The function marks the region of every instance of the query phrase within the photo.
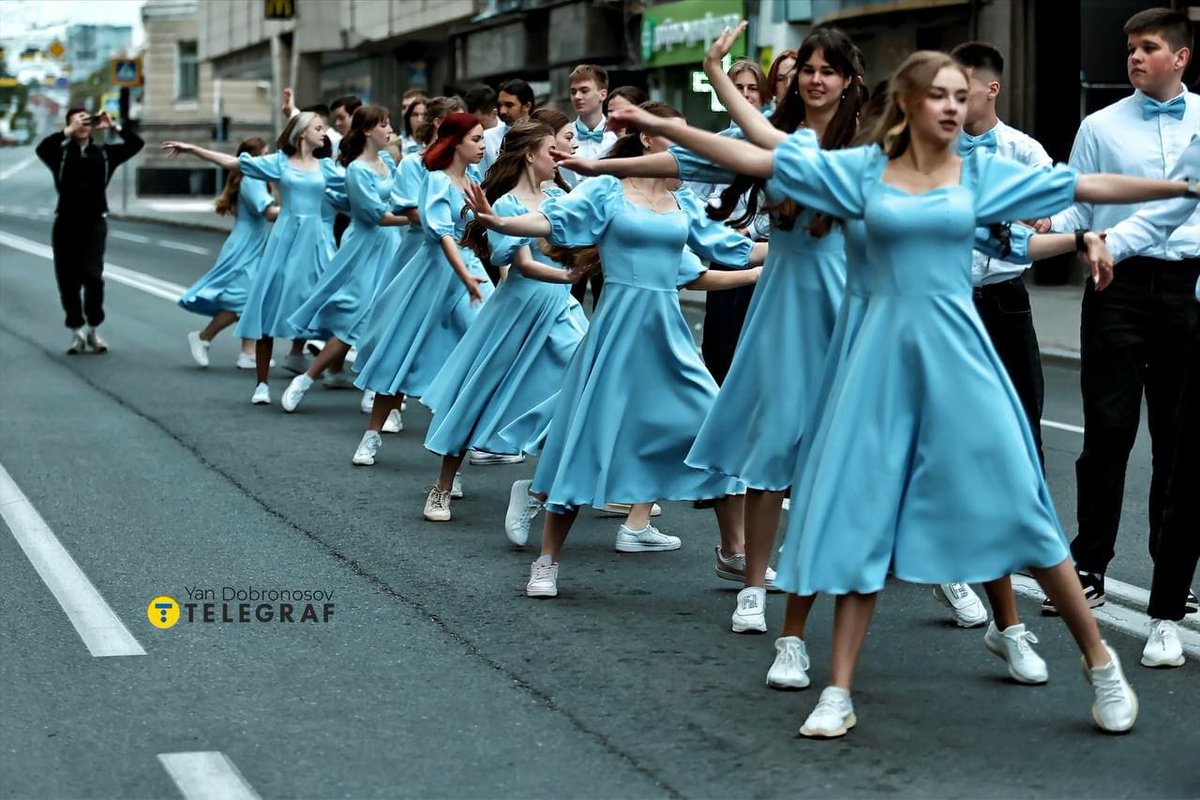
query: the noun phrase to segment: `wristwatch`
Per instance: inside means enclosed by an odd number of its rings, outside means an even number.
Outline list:
[[[1087,229],[1077,229],[1075,232],[1075,250],[1078,252],[1083,252],[1087,249],[1084,236],[1091,231]]]
[[[1186,183],[1185,197],[1194,198],[1200,198],[1200,179],[1194,177],[1185,179]]]

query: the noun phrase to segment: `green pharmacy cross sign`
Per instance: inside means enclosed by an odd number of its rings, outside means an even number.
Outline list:
[[[744,11],[742,0],[682,0],[678,2],[647,7],[643,15],[641,38],[643,65],[650,68],[686,64],[698,64],[703,58],[709,46],[725,27],[734,28],[743,19]],[[735,44],[730,54],[735,58],[745,55],[746,50],[744,35]]]

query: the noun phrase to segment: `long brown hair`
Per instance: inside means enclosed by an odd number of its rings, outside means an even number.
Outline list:
[[[503,146],[496,160],[489,169],[481,185],[489,202],[493,204],[500,198],[512,191],[526,171],[526,155],[538,149],[545,138],[554,136],[555,130],[546,123],[531,119],[526,119],[514,123],[505,134]],[[467,224],[461,243],[473,250],[483,263],[487,264],[490,260],[490,248],[485,227],[477,220],[473,219]],[[464,207],[464,216],[468,210]]]
[[[360,156],[365,151],[367,134],[376,127],[390,120],[390,112],[386,108],[375,105],[361,105],[353,114],[350,131],[344,136],[339,146],[338,163],[345,167]]]
[[[947,54],[939,51],[924,50],[911,53],[890,77],[887,98],[882,112],[865,138],[867,142],[878,144],[890,160],[896,158],[907,150],[911,140],[907,117],[901,106],[902,102],[909,105],[925,96],[929,91],[938,73],[945,68],[957,69],[966,79],[966,74],[962,66]]]
[[[220,216],[232,215],[236,216],[240,187],[243,176],[241,170],[230,170],[227,175],[226,181],[222,192],[215,204],[215,212]],[[254,137],[243,140],[236,150],[236,155],[248,154],[252,156],[259,156],[267,146],[266,142],[262,138]]]
[[[562,112],[551,108],[536,109],[530,116],[531,119],[548,125],[556,137],[563,128],[574,123]],[[565,192],[569,192],[571,188],[562,177],[556,165],[553,177],[554,184]]]
[[[464,102],[456,96],[448,97],[440,96],[427,100],[424,121],[416,129],[413,135],[416,140],[425,145],[431,144],[434,140],[440,121],[444,120],[449,114],[456,112],[466,112],[466,107]]]
[[[821,28],[808,35],[794,56],[797,63],[785,97],[777,106],[769,121],[775,128],[789,134],[800,128],[806,119],[807,109],[799,90],[801,68],[816,51],[821,51],[822,56],[838,74],[851,80],[839,102],[839,106],[821,138],[821,148],[826,149],[842,149],[851,144],[858,130],[858,118],[868,98],[865,82],[865,69],[862,54],[845,33],[836,28]],[[735,227],[746,227],[758,212],[761,194],[767,180],[748,176],[739,176],[722,192],[720,204],[707,210],[712,219],[729,219],[741,196],[747,196],[745,215],[728,223]],[[788,199],[765,209],[771,213],[774,225],[783,230],[791,230],[803,208],[792,200]],[[824,214],[814,214],[808,226],[809,233],[816,238],[831,231],[834,219]]]

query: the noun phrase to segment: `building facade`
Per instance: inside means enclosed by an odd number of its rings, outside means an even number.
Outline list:
[[[115,56],[131,54],[132,50],[132,28],[128,26],[86,24],[71,24],[66,27],[66,57],[73,80],[81,80],[98,69],[108,66],[110,59]]]

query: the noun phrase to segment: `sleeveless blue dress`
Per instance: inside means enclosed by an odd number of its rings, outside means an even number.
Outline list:
[[[293,339],[302,336],[287,320],[306,301],[333,255],[335,247],[331,229],[322,219],[322,208],[326,203],[326,188],[340,189],[343,177],[331,159],[318,159],[318,169],[311,171],[299,170],[290,165],[286,155],[281,151],[266,156],[254,157],[244,153],[238,158],[244,176],[274,183],[281,194],[281,211],[273,226],[257,270],[251,282],[243,312],[236,329],[236,336],[251,339],[274,337]]]
[[[563,378],[561,390],[552,401],[552,415],[531,490],[548,496],[546,507],[557,514],[579,506],[715,498],[740,491],[743,487],[732,478],[685,465],[685,457],[718,392],[715,382],[705,368],[679,305],[678,288],[697,279],[704,270],[696,257],[685,257],[685,245],[707,259],[730,265],[746,265],[753,244],[749,240],[706,216],[703,203],[686,189],[674,193],[680,209],[662,214],[626,201],[620,182],[605,175],[584,182],[571,193],[543,203],[540,211],[552,224],[548,242],[574,248],[598,244],[606,285],[587,332]]]
[[[861,275],[851,268],[852,285],[864,280],[868,295],[845,303],[827,362],[829,368],[792,488],[792,508],[778,566],[777,585],[796,594],[874,592],[882,588],[890,568],[901,579],[921,583],[992,580],[1029,566],[1054,566],[1069,555],[1038,460],[1024,412],[973,306],[970,266],[977,225],[1048,215],[1072,203],[1076,174],[1065,168],[1034,169],[979,151],[963,161],[961,182],[914,196],[881,181],[888,159],[877,146],[821,152],[810,131],[798,131],[776,150],[773,180],[782,192],[808,207],[861,223]]]
[[[440,239],[447,235],[459,242],[469,217],[462,214],[466,197],[442,170],[428,173],[421,190],[418,207],[424,236],[415,254],[378,295],[359,339],[355,386],[386,395],[405,394],[420,398],[427,392],[432,381],[480,310],[471,304],[467,291],[445,257]],[[458,251],[469,271],[486,279],[484,268],[472,251],[460,246]],[[489,281],[479,285],[486,300],[493,288]]]
[[[275,202],[265,181],[243,176],[239,188],[234,226],[224,243],[212,268],[182,294],[178,302],[185,310],[211,317],[223,310],[240,315],[245,304],[251,279],[257,269],[268,240],[270,225],[264,214]]]
[[[351,221],[343,235],[341,246],[320,278],[310,296],[290,318],[288,322],[306,338],[327,338],[334,336],[348,344],[355,344],[364,324],[364,311],[376,293],[381,275],[392,262],[399,243],[399,227],[378,225],[379,219],[393,208],[391,200],[396,168],[389,154],[381,152],[380,157],[387,169],[387,175],[380,175],[358,160],[350,163],[345,172],[345,196],[349,209]]]
[[[470,447],[494,453],[516,454],[522,449],[499,436],[501,430],[554,395],[560,388],[563,376],[589,324],[581,306],[570,293],[571,285],[545,282],[525,277],[515,266],[511,266],[506,277],[480,312],[421,400],[434,412],[425,439],[425,448],[442,455],[460,455]],[[492,264],[510,264],[519,248],[528,246],[535,261],[562,269],[539,249],[536,239],[510,236],[488,231]],[[494,209],[500,216],[518,216],[528,211],[521,201],[511,194],[498,199]],[[550,197],[563,196],[558,188],[545,190]]]

